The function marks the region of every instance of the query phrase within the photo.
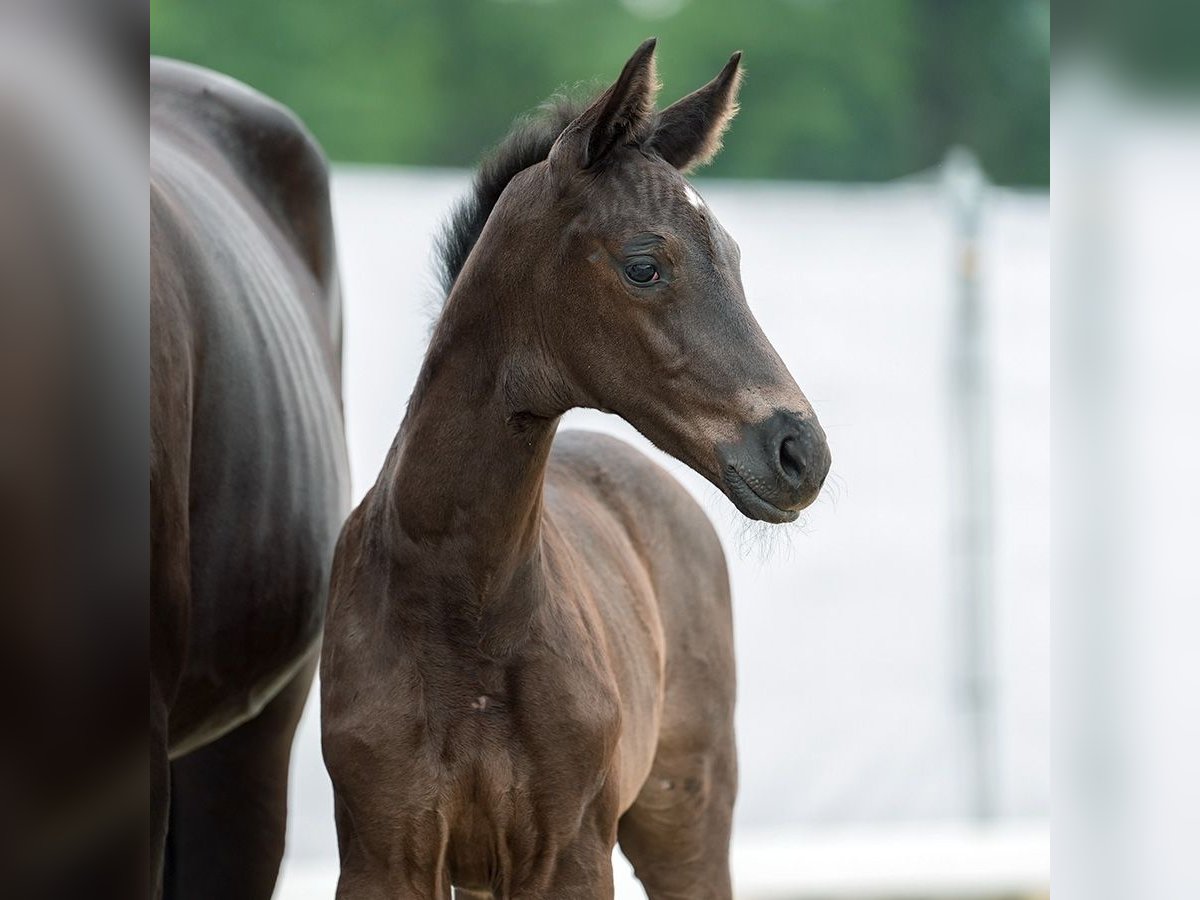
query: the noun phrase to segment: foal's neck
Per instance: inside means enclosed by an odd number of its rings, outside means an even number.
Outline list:
[[[558,417],[537,417],[514,407],[507,382],[509,366],[492,299],[471,288],[456,289],[434,334],[405,418],[380,480],[394,527],[392,544],[406,574],[403,602],[417,615],[432,613],[445,622],[447,614],[460,628],[465,622],[480,633],[473,636],[480,646],[500,654],[521,640],[543,586],[540,551],[543,480]]]

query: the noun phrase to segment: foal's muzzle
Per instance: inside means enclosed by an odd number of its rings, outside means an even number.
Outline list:
[[[741,440],[717,447],[724,490],[743,515],[753,519],[774,523],[790,522],[817,497],[830,467],[831,457],[823,429],[811,414],[805,415],[779,410],[762,423],[744,429]]]

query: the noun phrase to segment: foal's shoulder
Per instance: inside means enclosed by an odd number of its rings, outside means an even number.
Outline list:
[[[598,477],[615,479],[617,483],[648,481],[653,482],[675,483],[674,479],[663,469],[637,448],[618,438],[601,432],[573,429],[559,432],[555,439],[551,456],[551,465],[583,477],[594,478]]]
[[[653,571],[660,589],[686,582],[689,586],[669,594],[689,597],[690,602],[706,592],[727,606],[728,596],[724,555],[718,535],[703,508],[675,477],[638,449],[612,436],[586,431],[563,431],[555,441],[548,473],[547,507],[550,517],[559,522],[589,520],[578,515],[581,496],[586,497],[585,506],[616,523],[642,552],[640,556]],[[699,579],[698,586],[687,579]]]
[[[665,469],[641,451],[624,441],[606,434],[583,430],[566,430],[557,435],[551,456],[551,476],[569,479],[585,488],[614,512],[626,512],[646,520],[663,516],[678,524],[693,522],[698,528],[711,529],[707,516],[689,492]]]

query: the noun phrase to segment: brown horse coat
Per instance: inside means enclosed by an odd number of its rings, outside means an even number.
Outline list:
[[[289,111],[235,81],[185,64],[153,59],[150,72],[151,338],[152,763],[160,841],[166,840],[165,894],[170,897],[269,898],[283,847],[287,767],[293,733],[315,665],[333,545],[348,500],[340,398],[340,308],[325,161],[313,139]]]
[[[729,586],[720,542],[700,508],[666,472],[620,441],[585,433],[555,435],[560,414],[577,405],[612,410],[719,486],[746,515],[786,522],[818,494],[830,457],[812,410],[749,313],[737,272],[737,247],[679,172],[712,155],[735,105],[739,54],[711,84],[656,114],[652,41],[631,58],[617,82],[584,110],[561,105],[516,131],[485,166],[443,244],[449,294],[406,416],[374,487],[348,520],[336,552],[321,670],[323,745],[334,788],[342,868],[338,898],[448,898],[452,884],[474,898],[611,898],[611,853],[618,840],[652,898],[730,898],[728,846],[736,777],[733,719],[735,686]]]

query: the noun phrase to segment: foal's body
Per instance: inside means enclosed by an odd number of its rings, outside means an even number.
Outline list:
[[[330,769],[354,773],[338,783],[339,794],[354,803],[354,814],[338,806],[345,873],[341,897],[445,897],[449,883],[509,897],[605,896],[619,818],[621,846],[655,896],[719,897],[728,895],[727,846],[736,779],[733,727],[734,678],[728,581],[719,543],[704,513],[676,481],[642,455],[615,439],[584,432],[565,432],[546,455],[551,433],[538,435],[521,462],[473,491],[454,514],[504,520],[431,546],[409,544],[390,522],[405,478],[451,480],[455,472],[477,465],[473,454],[431,453],[432,466],[414,474],[391,466],[346,526],[339,555],[354,549],[355,570],[335,573],[337,629],[350,636],[324,662],[325,705],[340,711],[324,721]],[[475,434],[497,461],[507,457],[506,435]],[[486,560],[510,559],[502,583],[488,582]],[[379,533],[393,538],[386,544],[368,538]]]
[[[611,854],[618,839],[652,900],[729,900],[728,843],[737,780],[733,731],[734,677],[729,586],[720,544],[702,511],[665,472],[619,441],[581,432],[555,437],[560,414],[577,405],[612,410],[721,487],[747,516],[787,522],[815,497],[830,462],[824,438],[805,399],[749,314],[737,272],[737,247],[679,173],[714,152],[735,103],[738,55],[713,82],[660,113],[653,112],[653,42],[645,43],[609,90],[582,112],[554,106],[545,119],[517,130],[484,167],[445,244],[448,298],[402,427],[373,489],[349,519],[336,550],[322,667],[323,745],[334,786],[342,867],[338,897],[447,899],[452,884],[476,898],[612,898]]]

